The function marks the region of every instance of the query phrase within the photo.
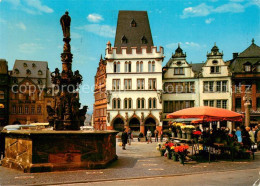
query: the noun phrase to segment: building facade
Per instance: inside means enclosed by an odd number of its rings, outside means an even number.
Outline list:
[[[249,105],[250,109],[250,124],[253,125],[260,123],[260,47],[254,43],[254,39],[253,38],[252,43],[249,47],[239,54],[234,52],[232,61],[230,66],[232,73],[232,110],[238,112],[245,113],[245,96],[247,96],[251,104]]]
[[[121,131],[125,128],[130,128],[134,131],[140,131],[145,134],[149,128],[152,132],[157,128],[160,131],[162,127],[162,62],[164,57],[163,48],[161,47],[158,49],[154,46],[149,24],[148,16],[146,11],[119,11],[117,27],[114,47],[112,47],[110,42],[107,43],[105,60],[106,58],[106,73],[107,77],[106,82],[107,108],[107,129],[115,129]]]
[[[10,81],[10,77],[8,73],[8,64],[6,60],[2,59],[0,59],[0,129],[9,123],[9,95]]]
[[[102,59],[102,55],[101,57],[95,78],[95,87],[94,94],[95,102],[93,108],[93,124],[95,129],[98,130],[106,130],[107,128],[107,108],[106,89],[106,75],[107,77],[106,70],[106,61]]]
[[[16,60],[13,69],[10,73],[11,77],[11,86],[9,94],[10,95],[9,104],[9,114],[10,118],[9,120],[9,124],[27,124],[37,122],[48,122],[47,117],[48,116],[46,107],[49,105],[54,106],[53,92],[53,88],[51,82],[51,75],[48,66],[47,62],[36,61]]]
[[[200,105],[199,98],[199,84],[198,77],[202,64],[189,64],[186,60],[186,54],[183,53],[183,51],[179,45],[175,52],[171,58],[163,69],[163,93],[162,97],[163,101],[163,128],[168,129],[168,123],[169,119],[166,119],[166,115],[179,110],[186,108],[195,107]]]
[[[199,94],[200,106],[208,106],[232,110],[232,102],[231,75],[229,68],[229,62],[225,62],[223,59],[223,53],[219,52],[219,48],[215,44],[211,50],[211,52],[207,54],[207,59],[201,70],[199,81],[199,88],[200,86]],[[213,123],[217,126],[214,127],[227,126],[232,129],[231,122],[221,122],[219,123]]]
[[[168,119],[166,119],[166,115],[173,112],[183,109],[193,107],[204,106],[208,106],[222,108],[230,110],[232,109],[232,101],[231,96],[232,92],[231,88],[231,74],[229,68],[229,62],[224,62],[223,57],[223,53],[220,53],[218,47],[215,45],[207,55],[207,59],[205,63],[189,64],[186,60],[186,56],[180,46],[175,50],[175,54],[173,54],[171,58],[163,69],[163,84],[164,88],[163,99],[163,114],[164,128],[168,128]],[[232,127],[230,122],[212,123],[219,126],[223,125],[227,126],[231,128]]]

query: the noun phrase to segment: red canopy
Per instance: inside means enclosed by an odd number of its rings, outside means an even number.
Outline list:
[[[181,110],[175,112],[167,115],[167,118],[171,119],[182,118],[196,118],[201,119],[205,121],[229,121],[242,121],[243,115],[226,109],[216,108],[214,107],[202,106],[200,107],[194,107]]]

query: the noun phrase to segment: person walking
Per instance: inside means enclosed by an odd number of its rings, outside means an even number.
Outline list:
[[[122,144],[122,149],[125,150],[126,150],[125,145],[126,147],[128,136],[128,135],[126,131],[126,130],[125,128],[121,136]]]
[[[244,147],[249,150],[251,147],[251,143],[250,136],[248,130],[248,126],[246,130],[245,126],[241,126],[241,130],[242,142]],[[250,128],[249,129],[250,131]]]
[[[163,130],[161,130],[160,133],[160,142],[164,141],[163,140]]]
[[[249,134],[251,142],[252,143],[254,144],[255,142],[254,132],[249,128],[251,127],[246,127],[246,129]]]
[[[131,145],[132,133],[131,129],[129,128],[127,135],[128,133],[128,145]]]
[[[239,127],[237,127],[236,133],[235,133],[237,137],[239,143],[243,142],[242,141],[241,131]]]
[[[158,133],[159,133],[157,129],[156,128],[154,132],[155,138],[155,142],[158,142]]]
[[[148,143],[147,143],[148,145],[150,141],[152,144],[152,138],[151,140],[152,134],[150,130],[151,129],[148,129],[147,133],[146,137],[147,135]]]

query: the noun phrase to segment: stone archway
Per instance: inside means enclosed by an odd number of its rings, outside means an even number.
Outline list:
[[[139,133],[140,129],[140,120],[138,118],[134,117],[130,119],[129,122],[129,128],[133,131],[138,131]]]
[[[150,117],[146,118],[146,119],[144,123],[145,129],[145,136],[147,131],[149,129],[152,133],[153,137],[154,136],[154,132],[156,128],[156,121],[153,117]]]
[[[112,121],[114,130],[116,130],[120,132],[123,132],[124,128],[124,122],[122,118],[120,117],[116,117],[118,118],[115,118],[113,122]]]

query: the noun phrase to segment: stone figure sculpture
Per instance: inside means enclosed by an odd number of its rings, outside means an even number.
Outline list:
[[[70,27],[71,19],[69,15],[67,14],[69,14],[67,10],[63,16],[62,16],[60,20],[60,25],[61,23],[64,38],[70,38]]]

